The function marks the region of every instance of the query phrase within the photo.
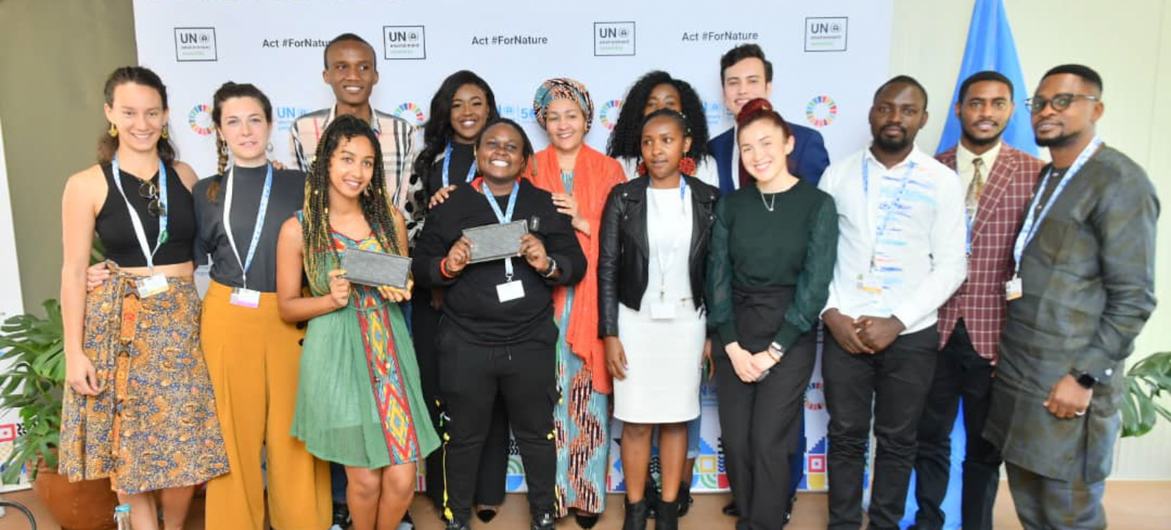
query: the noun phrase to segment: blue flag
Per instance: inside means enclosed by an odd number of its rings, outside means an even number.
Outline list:
[[[960,85],[970,75],[985,70],[994,70],[1005,76],[1013,83],[1015,110],[1003,135],[1003,142],[1037,157],[1038,151],[1031,125],[1030,114],[1024,103],[1032,89],[1025,86],[1021,68],[1008,19],[1002,0],[975,0],[964,55],[949,109],[948,116],[937,150],[937,154],[949,149],[958,143],[961,133],[960,123],[954,112],[954,104],[958,100]]]

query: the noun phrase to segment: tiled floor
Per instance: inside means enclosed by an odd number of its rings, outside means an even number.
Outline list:
[[[1106,492],[1106,504],[1111,529],[1128,530],[1171,529],[1171,482],[1109,482]],[[685,530],[733,529],[733,520],[720,514],[720,509],[728,500],[728,494],[696,495],[696,502],[690,514],[681,520],[680,529]],[[826,516],[826,495],[818,493],[800,494],[793,520],[786,530],[808,530],[825,528]],[[473,525],[476,530],[522,530],[528,528],[527,505],[522,495],[509,495],[501,514],[490,524]],[[21,502],[29,506],[37,516],[38,530],[61,530],[47,514],[31,491],[0,494],[2,498]],[[994,527],[999,529],[1021,529],[1016,519],[1006,485],[1002,483],[997,503]],[[428,502],[417,498],[412,509],[419,530],[441,530],[442,526]],[[609,499],[609,508],[595,528],[599,530],[620,530],[622,520],[621,497],[612,494]],[[8,515],[0,519],[0,530],[28,530],[28,525],[19,519],[19,514],[10,510]],[[187,530],[203,530],[202,501],[196,500]],[[570,530],[578,528],[571,516],[557,525],[560,530]]]

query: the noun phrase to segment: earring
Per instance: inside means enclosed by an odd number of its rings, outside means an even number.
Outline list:
[[[271,155],[274,149],[273,143],[269,142],[268,143],[266,148],[266,152],[270,155]]]
[[[227,157],[230,155],[230,151],[226,143],[227,142],[221,142],[220,148],[220,152],[222,156]]]
[[[636,171],[639,176],[646,176],[648,172],[647,165],[646,167],[645,161],[640,161],[636,168]]]
[[[118,131],[116,127],[113,123],[110,123],[109,130],[108,128],[108,133],[109,137],[113,138],[117,138],[118,134]]]
[[[161,133],[161,138],[164,139],[168,139],[169,137],[169,126],[165,125],[164,126]]]
[[[694,159],[688,156],[684,156],[680,161],[679,168],[681,173],[690,176],[694,176],[696,169],[696,163]]]

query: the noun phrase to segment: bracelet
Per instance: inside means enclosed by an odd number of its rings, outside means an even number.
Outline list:
[[[556,272],[557,268],[557,263],[552,256],[547,256],[549,263],[548,268],[542,274],[543,277],[547,279],[551,278]]]
[[[447,279],[454,279],[455,275],[449,272],[446,266],[447,260],[445,256],[440,262],[439,267],[441,276]]]

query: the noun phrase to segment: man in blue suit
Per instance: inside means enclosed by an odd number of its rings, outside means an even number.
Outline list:
[[[745,104],[755,98],[770,98],[772,87],[773,68],[759,45],[750,43],[738,46],[728,51],[721,58],[721,77],[725,106],[735,117]],[[792,130],[795,146],[788,158],[791,171],[800,178],[816,185],[829,164],[829,160],[821,134],[813,129],[799,125],[787,119]],[[716,160],[721,195],[726,195],[752,182],[751,176],[741,167],[736,136],[736,126],[709,140],[709,150]],[[798,451],[792,455],[792,491],[796,491],[803,475],[805,442],[802,421],[802,432]],[[734,503],[730,503],[723,508],[724,513],[731,516],[739,516]],[[790,516],[795,495],[792,499],[786,499],[786,523]]]
[[[747,102],[755,98],[770,98],[772,87],[773,67],[757,44],[743,44],[732,49],[721,57],[721,77],[725,106],[735,116]],[[829,162],[822,135],[814,129],[799,125],[786,118],[793,131],[795,147],[789,157],[791,169],[796,176],[816,185]],[[717,162],[721,194],[727,194],[751,182],[751,178],[740,166],[735,127],[709,140],[709,150]]]

